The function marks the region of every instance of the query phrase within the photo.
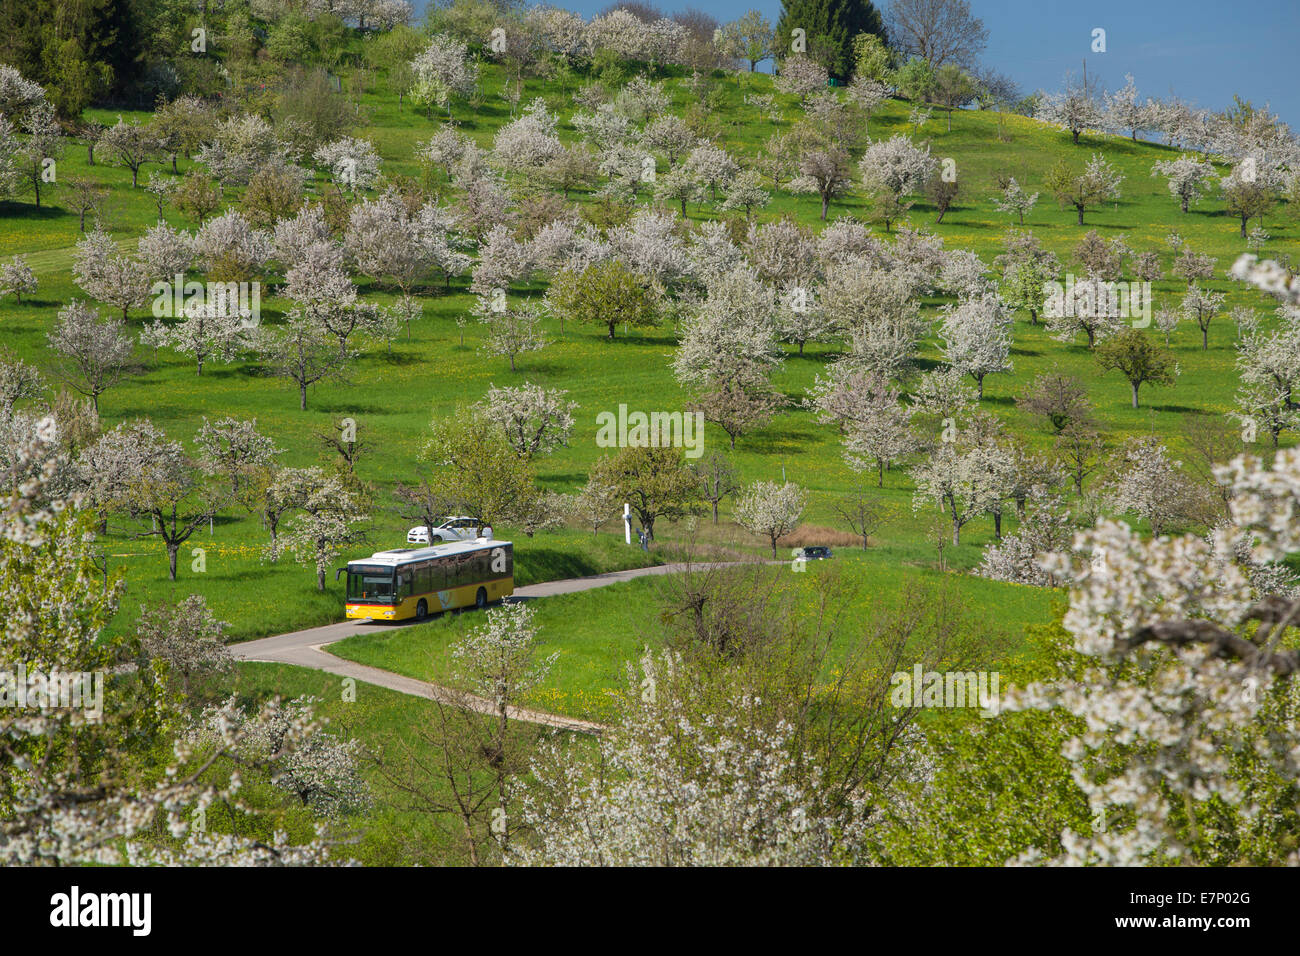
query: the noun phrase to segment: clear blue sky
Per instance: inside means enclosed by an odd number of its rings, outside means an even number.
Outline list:
[[[1252,0],[1229,3],[1200,0],[1089,0],[1085,3],[1050,0],[971,0],[972,11],[983,20],[990,36],[984,60],[1020,83],[1026,91],[1059,88],[1067,71],[1079,72],[1086,56],[1090,75],[1095,73],[1109,90],[1123,85],[1125,72],[1132,72],[1141,94],[1165,97],[1172,91],[1204,108],[1223,109],[1237,92],[1257,105],[1269,104],[1294,130],[1300,131],[1300,66],[1296,65],[1300,34],[1300,0]],[[781,8],[779,0],[666,0],[657,4],[668,13],[691,5],[725,21],[756,7],[775,22]],[[556,4],[589,17],[607,7],[612,0],[552,0]],[[1091,53],[1093,28],[1106,29],[1107,53]]]

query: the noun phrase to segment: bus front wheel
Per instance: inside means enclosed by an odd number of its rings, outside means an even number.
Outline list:
[[[477,592],[476,599],[476,606],[479,610],[486,608],[488,602],[486,589],[480,587]]]
[[[422,621],[427,617],[428,611],[428,607],[426,601],[422,599],[417,603],[415,615],[417,620]]]

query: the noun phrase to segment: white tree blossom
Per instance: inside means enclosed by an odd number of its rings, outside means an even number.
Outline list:
[[[232,671],[235,663],[223,640],[226,624],[214,616],[203,595],[192,594],[175,605],[142,606],[137,628],[142,651],[147,658],[163,663],[170,676],[178,680],[183,693],[188,697],[195,684]]]
[[[537,98],[525,108],[523,115],[502,127],[496,134],[493,145],[493,158],[505,169],[516,172],[534,171],[553,161],[563,153],[563,146],[557,134],[557,117],[548,110],[544,99]]]
[[[179,321],[159,321],[149,324],[141,334],[141,343],[154,347],[170,348],[194,357],[196,364],[196,374],[202,376],[204,364],[212,360],[231,361],[251,346],[250,330],[253,326],[251,311],[241,308],[235,296],[217,295],[185,302],[183,314]]]
[[[291,380],[299,389],[300,410],[306,411],[307,392],[310,386],[325,380],[342,378],[352,354],[340,348],[338,341],[318,322],[301,307],[291,309],[286,315],[284,324],[277,328],[262,327],[255,343],[259,353],[269,364],[274,374]]]
[[[598,764],[582,758],[577,748],[548,743],[533,760],[533,779],[520,796],[526,820],[538,836],[536,845],[517,844],[508,861],[528,865],[600,865],[701,866],[821,865],[852,861],[863,832],[817,813],[815,794],[805,790],[796,768],[810,765],[792,755],[794,729],[783,722],[768,732],[756,716],[761,702],[745,695],[728,701],[711,721],[686,717],[667,673],[682,664],[670,655],[645,656],[638,671],[629,668],[628,706],[609,735],[601,735]],[[814,766],[810,778],[815,783],[821,776]]]
[[[282,546],[300,563],[314,568],[318,591],[325,592],[326,575],[345,547],[358,542],[362,533],[358,525],[369,520],[369,515],[364,512],[364,505],[356,491],[348,485],[339,474],[324,475],[319,484],[307,491],[299,506],[302,511],[289,519]]]
[[[1073,552],[1050,555],[1046,567],[1074,585],[1065,621],[1079,664],[1058,680],[1029,686],[1004,697],[1004,709],[1055,712],[1072,721],[1063,749],[1074,783],[1082,790],[1094,819],[1115,807],[1114,825],[1081,833],[1067,829],[1060,835],[1061,855],[1047,863],[1113,865],[1228,860],[1258,853],[1273,862],[1295,862],[1295,852],[1278,847],[1272,814],[1261,814],[1253,807],[1270,805],[1295,784],[1296,766],[1285,754],[1295,746],[1297,727],[1289,712],[1269,712],[1277,682],[1293,671],[1292,652],[1275,651],[1288,619],[1258,602],[1247,570],[1233,559],[1242,534],[1256,543],[1250,560],[1270,562],[1300,547],[1296,502],[1300,500],[1300,454],[1283,451],[1268,468],[1256,458],[1240,458],[1216,470],[1219,481],[1228,486],[1231,521],[1208,540],[1190,535],[1146,540],[1122,523],[1104,521],[1074,541]],[[1046,862],[1035,850],[1018,858],[1021,863]],[[1242,631],[1259,621],[1247,640]]]
[[[517,371],[517,357],[525,352],[540,351],[548,342],[541,325],[544,307],[533,301],[513,303],[495,300],[480,297],[473,312],[485,328],[485,335],[480,348],[486,353],[505,357],[509,360],[511,371]]]
[[[961,528],[974,518],[988,511],[1005,498],[1013,479],[1010,457],[999,444],[978,433],[975,428],[964,428],[951,440],[939,441],[927,458],[912,470],[916,486],[913,501],[913,510],[919,510],[927,504],[936,505],[950,517],[952,527],[952,545],[959,546]]]
[[[207,272],[220,272],[223,279],[251,276],[260,270],[272,255],[272,238],[270,233],[254,228],[240,212],[232,210],[203,223],[196,232],[193,244],[197,259]]]
[[[1080,84],[1071,84],[1062,92],[1045,93],[1039,98],[1035,114],[1037,119],[1057,126],[1070,132],[1074,143],[1078,143],[1080,134],[1089,130],[1098,130],[1104,127],[1106,120],[1102,105],[1089,89]]]
[[[111,318],[101,321],[98,312],[80,300],[75,299],[59,312],[53,328],[47,335],[48,345],[62,358],[57,373],[73,388],[91,399],[95,412],[99,411],[99,396],[119,380],[128,368],[134,348],[123,321]]]
[[[876,372],[890,378],[906,375],[911,368],[919,342],[929,329],[929,322],[924,319],[907,278],[891,271],[865,268],[861,262],[849,261],[829,268],[821,292],[821,304],[826,313],[849,340],[850,352],[840,360],[858,368]]]
[[[470,58],[466,44],[443,34],[435,34],[430,37],[429,46],[411,61],[413,80],[410,96],[414,104],[427,106],[431,113],[433,106],[447,109],[449,117],[452,98],[467,96],[476,88],[478,76],[478,64]]]
[[[205,708],[186,728],[186,741],[201,752],[220,745],[233,731],[240,741],[231,754],[237,764],[260,763],[267,767],[271,782],[317,814],[332,821],[371,808],[372,795],[360,769],[361,748],[358,740],[343,740],[323,729],[311,716],[319,698],[303,696],[290,701],[270,713],[248,714],[233,697],[223,703]],[[301,738],[292,749],[286,748],[286,741],[295,736]],[[303,734],[303,726],[311,728]]]
[[[610,228],[607,233],[611,256],[621,260],[632,271],[650,281],[653,286],[661,290],[671,288],[691,274],[691,265],[686,246],[678,232],[680,220],[673,214],[662,214],[647,208],[637,212],[627,224]]]
[[[945,355],[950,365],[975,379],[978,398],[982,401],[984,380],[987,375],[1011,370],[1010,350],[1011,346],[1013,319],[996,293],[987,293],[977,298],[965,299],[955,306],[945,307],[940,332],[945,344]]]
[[[845,436],[845,460],[857,471],[877,471],[877,487],[882,487],[885,468],[916,448],[917,440],[910,427],[914,407],[901,403],[899,392],[881,374],[849,370],[833,366],[830,375],[818,378],[807,403],[816,410],[819,421],[838,423]]]
[[[207,167],[213,176],[224,185],[246,185],[257,170],[274,161],[287,163],[287,148],[280,140],[271,124],[257,113],[241,113],[219,122],[212,140],[203,144],[196,157],[197,161]]]
[[[1129,326],[1120,315],[1120,305],[1114,284],[1093,276],[1075,281],[1071,287],[1053,293],[1044,304],[1044,314],[1048,330],[1057,340],[1067,342],[1072,340],[1081,332],[1086,335],[1089,348],[1093,348],[1097,342],[1116,334]]]
[[[674,375],[684,384],[705,387],[755,376],[764,377],[782,361],[775,318],[775,295],[750,269],[742,267],[716,277],[709,282],[706,297],[697,310],[687,316],[680,330],[680,343],[673,361]]]
[[[758,536],[767,538],[771,548],[771,556],[776,559],[778,539],[796,530],[807,504],[807,493],[793,481],[782,484],[759,480],[750,485],[739,496],[734,509],[735,520],[745,529]]]
[[[188,232],[174,228],[164,221],[160,221],[148,228],[137,244],[137,257],[151,280],[172,283],[177,275],[183,275],[190,267],[194,260],[194,252],[192,238]]]
[[[700,282],[706,285],[711,278],[727,273],[744,264],[744,254],[741,249],[733,240],[729,231],[724,223],[710,220],[701,223],[689,239],[687,251],[692,275]]]
[[[1112,506],[1119,512],[1130,512],[1147,521],[1155,535],[1160,535],[1169,524],[1181,515],[1181,493],[1182,479],[1178,471],[1181,463],[1171,458],[1167,446],[1157,438],[1148,437],[1131,440],[1122,451],[1111,487]]]
[[[164,734],[180,716],[143,681],[121,682],[110,676],[114,705],[105,708],[99,720],[86,720],[78,709],[60,708],[0,712],[0,734],[7,742],[0,760],[7,804],[22,793],[22,812],[0,818],[0,861],[7,865],[289,865],[326,862],[328,853],[320,834],[296,845],[282,832],[261,833],[256,839],[190,826],[193,810],[220,804],[257,816],[237,798],[238,779],[214,785],[183,740],[172,745]],[[19,665],[75,671],[110,671],[127,663],[128,639],[106,629],[117,609],[124,585],[88,588],[84,583],[98,576],[93,563],[94,536],[76,502],[52,495],[53,419],[46,419],[19,456],[33,477],[21,484],[6,480],[3,487],[19,489],[0,503],[0,601],[11,618],[0,650],[0,670],[13,674]],[[173,755],[152,786],[144,787],[123,769],[135,765],[139,755],[128,750],[127,742]],[[226,721],[212,756],[220,757],[239,747],[241,735]],[[288,755],[311,728],[308,720],[291,722],[281,751]],[[144,727],[137,718],[142,709],[158,716]],[[159,824],[174,842],[157,840]]]
[[[685,174],[691,176],[710,192],[712,199],[716,202],[719,191],[724,191],[739,171],[739,167],[734,158],[722,147],[710,142],[703,141],[690,151],[683,164]]]
[[[869,227],[855,219],[847,217],[841,217],[834,220],[819,233],[816,240],[816,254],[819,261],[820,271],[824,272],[831,266],[846,259],[852,258],[872,261],[883,254],[879,243],[872,235]]]
[[[533,383],[526,382],[519,386],[490,387],[481,407],[487,418],[501,426],[507,440],[521,457],[530,458],[551,453],[556,447],[566,446],[575,421],[573,416],[578,404],[566,399],[567,391],[560,389],[546,389]]]
[[[526,278],[533,270],[529,245],[518,240],[507,225],[499,224],[492,227],[480,245],[478,258],[473,268],[470,290],[481,296],[493,295],[499,289],[503,294],[513,282]]]
[[[313,155],[314,162],[328,170],[335,183],[350,190],[367,189],[372,187],[379,177],[381,160],[375,146],[366,140],[346,136],[319,147]]]
[[[1138,93],[1132,74],[1125,74],[1125,85],[1107,96],[1106,101],[1106,117],[1109,127],[1121,131],[1128,131],[1132,139],[1136,142],[1138,130],[1147,128],[1151,123],[1152,115],[1149,105],[1139,102]]]
[[[1190,205],[1197,203],[1204,195],[1209,185],[1217,180],[1214,168],[1210,162],[1191,156],[1184,155],[1175,160],[1164,160],[1154,163],[1151,172],[1152,176],[1161,175],[1165,177],[1170,194],[1179,201],[1181,210],[1185,213],[1189,211]]]
[[[1028,194],[1013,176],[1011,177],[1002,193],[1001,197],[995,200],[995,206],[999,211],[1013,214],[1017,216],[1019,225],[1024,226],[1024,215],[1031,211],[1038,198],[1038,193]]]
[[[32,293],[36,291],[38,283],[34,273],[27,263],[26,256],[17,255],[0,266],[0,298],[11,294],[15,295],[17,303],[21,304],[23,295]]]
[[[223,476],[230,484],[232,497],[240,498],[257,477],[272,467],[275,456],[283,453],[283,449],[276,447],[272,439],[257,432],[257,419],[245,420],[228,416],[210,423],[205,415],[202,425],[195,436],[194,443],[200,452],[200,465],[211,474]]]
[[[113,126],[106,128],[99,138],[98,147],[114,159],[132,171],[132,187],[138,187],[138,173],[143,164],[161,158],[162,144],[157,131],[151,124],[142,124],[137,118],[128,123],[119,115],[117,123]]]
[[[430,201],[412,212],[395,192],[389,191],[374,200],[365,200],[353,207],[344,239],[344,247],[349,258],[359,271],[375,279],[390,278],[407,297],[419,281],[434,272],[440,272],[448,282],[469,267],[471,259],[458,248],[459,240],[454,230],[457,220],[450,210]]]
[[[641,142],[649,148],[660,152],[667,158],[669,167],[675,167],[681,159],[697,145],[698,137],[682,118],[667,111],[650,120],[641,135]]]
[[[147,418],[125,423],[105,433],[79,457],[78,467],[87,486],[99,489],[95,497],[113,509],[122,512],[141,525],[135,537],[157,537],[161,539],[168,558],[170,580],[176,581],[179,549],[201,525],[208,524],[223,502],[221,491],[210,486],[196,461],[189,456],[180,442],[171,439]]]
[[[1193,282],[1181,300],[1180,308],[1183,315],[1195,321],[1202,333],[1203,349],[1208,350],[1208,331],[1213,318],[1220,312],[1226,297],[1224,293],[1211,292],[1200,288],[1199,284]]]
[[[965,373],[953,367],[941,367],[922,373],[917,379],[911,390],[911,400],[916,409],[941,421],[945,419],[956,419],[977,406],[978,399],[974,388],[967,383]]]
[[[788,287],[802,283],[806,285],[811,284],[818,271],[817,243],[788,218],[766,223],[751,223],[747,230],[745,252],[749,264],[763,280],[774,286]]]
[[[867,146],[858,164],[864,184],[869,190],[882,190],[896,201],[921,192],[937,167],[937,161],[932,157],[928,146],[918,147],[906,136],[897,135],[887,140],[877,140]]]
[[[127,317],[129,309],[143,305],[149,299],[150,277],[146,267],[136,260],[118,253],[116,243],[107,233],[95,229],[77,241],[72,273],[78,286],[92,298],[121,309],[123,320]]]
[[[1043,493],[1034,495],[1034,504],[1016,532],[989,544],[984,550],[977,574],[991,579],[1039,587],[1055,587],[1060,583],[1056,576],[1042,565],[1047,555],[1067,549],[1073,541],[1074,530],[1069,514],[1060,495]]]
[[[826,68],[806,55],[796,54],[784,59],[780,65],[780,70],[774,81],[777,88],[780,92],[798,97],[801,107],[805,104],[810,95],[825,88],[829,77]]]

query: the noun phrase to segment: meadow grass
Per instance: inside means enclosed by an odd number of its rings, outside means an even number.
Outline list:
[[[689,397],[670,374],[675,331],[666,325],[606,340],[603,330],[546,323],[551,342],[543,351],[521,356],[518,372],[480,351],[481,329],[472,321],[462,334],[455,321],[473,302],[463,276],[446,293],[437,282],[419,290],[424,313],[409,338],[374,344],[351,367],[348,381],[312,387],[306,412],[298,411],[296,390],[253,360],[208,366],[200,377],[184,355],[140,348],[138,369],[100,399],[104,427],[145,416],[188,444],[204,418],[250,417],[285,450],[281,463],[300,466],[320,462],[325,454],[316,436],[351,416],[365,446],[357,472],[379,491],[369,543],[348,558],[404,543],[406,526],[387,497],[394,483],[414,476],[429,420],[482,397],[487,387],[525,381],[566,389],[578,408],[572,443],[537,463],[540,482],[555,491],[575,492],[603,450],[595,445],[595,416],[624,404],[644,410],[681,408]],[[956,111],[948,133],[941,112],[914,135],[957,164],[960,194],[940,225],[924,200],[914,206],[908,220],[991,262],[1012,219],[994,211],[995,173],[1015,175],[1028,191],[1039,191],[1047,169],[1062,157],[1080,169],[1094,151],[1104,152],[1126,177],[1119,202],[1088,210],[1083,228],[1044,194],[1024,224],[1064,259],[1090,228],[1139,250],[1160,249],[1168,268],[1165,234],[1176,230],[1194,250],[1217,257],[1216,277],[1245,249],[1234,219],[1211,197],[1185,215],[1149,167],[1177,151],[1120,137],[1086,135],[1074,146],[1067,133],[1015,115],[1002,116],[1009,139],[999,139],[996,113]],[[132,538],[117,517],[100,543],[112,569],[125,572],[129,592],[115,627],[130,627],[140,604],[202,592],[231,624],[234,637],[247,638],[335,620],[341,615],[341,583],[317,594],[312,570],[284,558],[272,565],[261,553],[267,538],[257,518],[230,508],[183,549],[179,581],[170,583],[158,541]],[[1236,382],[1233,326],[1221,315],[1210,328],[1209,351],[1201,351],[1198,329],[1184,324],[1172,341],[1182,374],[1173,388],[1144,389],[1142,408],[1130,409],[1128,385],[1114,374],[1102,375],[1086,346],[1056,341],[1022,317],[1016,322],[1012,372],[987,378],[984,404],[1040,451],[1051,447],[1049,430],[1016,407],[1013,399],[1035,375],[1055,367],[1082,380],[1112,443],[1140,433],[1159,435],[1179,455],[1186,451],[1179,429],[1192,416],[1222,416],[1232,408]],[[741,438],[731,456],[743,480],[788,478],[809,489],[808,523],[838,526],[832,507],[839,497],[862,488],[877,494],[890,511],[869,552],[852,559],[868,580],[888,582],[899,568],[931,566],[937,556],[927,533],[935,512],[913,508],[911,479],[904,468],[887,471],[883,489],[845,463],[836,431],[796,404],[764,428]],[[59,307],[80,294],[69,273],[79,228],[55,187],[38,210],[18,202],[0,203],[0,257],[24,253],[42,284],[30,301],[0,300],[0,331],[5,345],[44,369],[51,364],[45,337]],[[520,583],[628,567],[656,559],[622,544],[620,523],[595,537],[576,528],[526,539],[507,526],[496,530],[516,539]],[[398,103],[379,78],[358,94],[356,76],[344,80],[371,121],[360,133],[374,140],[390,173],[420,176],[414,149],[441,121]],[[751,160],[773,132],[787,129],[798,112],[792,98],[777,94],[785,117],[774,125],[742,102],[747,92],[771,92],[770,76],[730,73],[721,79],[716,136],[736,155]],[[84,146],[71,142],[59,164],[59,177],[90,176],[111,188],[107,226],[127,249],[157,217],[151,196],[130,188],[130,171],[101,162],[88,166]],[[454,110],[463,130],[485,147],[511,114],[499,93],[505,73],[489,63],[482,71],[483,106]],[[800,356],[792,346],[774,384],[797,403],[839,346],[814,343]],[[944,557],[955,570],[972,568],[992,536],[991,521],[978,518]],[[562,135],[571,140],[574,85],[528,80],[522,102],[541,95],[562,117]],[[777,192],[759,220],[790,216],[806,226],[819,226],[817,198]],[[700,525],[704,543],[759,554],[761,544],[735,526],[724,502],[722,526]],[[906,102],[888,101],[868,124],[873,138],[908,131]],[[1295,251],[1298,226],[1280,210],[1269,217],[1267,254]],[[1272,306],[1258,294],[1219,277],[1205,284],[1266,315]],[[865,214],[864,196],[855,188],[831,206],[831,217]],[[958,578],[959,585],[1000,614],[1003,602],[975,578]],[[287,305],[270,288],[263,297],[263,321],[277,325]],[[620,601],[593,595],[591,612],[619,621]],[[1174,277],[1155,284],[1157,302],[1178,298],[1184,284]],[[360,293],[379,302],[393,302],[394,291],[362,279]],[[680,545],[686,530],[661,523],[660,548]],[[932,336],[919,354],[922,367],[937,365],[942,356]],[[677,108],[689,101],[684,80],[667,79]],[[709,425],[706,447],[726,450],[726,436]],[[205,548],[206,571],[191,571],[192,547]],[[150,317],[147,308],[130,312],[131,331],[138,332]],[[607,669],[591,680],[575,678],[572,689],[608,680]],[[197,224],[167,209],[169,222],[191,228]],[[707,208],[690,207],[692,221],[713,216]],[[117,112],[89,111],[101,121],[115,122]],[[439,621],[424,628],[431,634],[455,625]],[[594,200],[581,191],[573,197],[581,207]]]
[[[662,615],[671,604],[671,592],[664,579],[651,577],[533,601],[539,633],[535,654],[540,661],[555,655],[546,680],[527,694],[524,703],[542,710],[599,721],[613,719],[617,695],[628,687],[627,665],[645,652],[663,649],[665,638]],[[844,602],[844,622],[835,632],[835,650],[843,651],[863,636],[873,615],[892,607],[905,582],[933,588],[957,587],[965,603],[965,618],[987,645],[1006,655],[1027,653],[1024,628],[1047,620],[1062,596],[1057,592],[869,560],[865,553],[841,550],[833,561],[810,563],[801,575],[789,570],[794,596],[811,605],[814,593],[830,587],[837,591],[836,600]],[[375,625],[328,648],[339,657],[442,685],[463,687],[449,648],[471,628],[482,623],[481,613],[466,611],[417,625]]]

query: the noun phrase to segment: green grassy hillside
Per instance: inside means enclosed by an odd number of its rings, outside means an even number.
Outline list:
[[[555,491],[575,492],[602,450],[595,445],[595,415],[626,402],[631,408],[672,409],[688,401],[669,369],[676,336],[669,324],[607,342],[598,329],[549,326],[551,342],[543,351],[521,356],[518,372],[478,350],[481,329],[472,321],[462,333],[455,320],[473,304],[463,277],[447,293],[434,283],[418,291],[424,317],[414,325],[411,340],[371,346],[352,368],[348,383],[313,387],[306,412],[298,411],[295,391],[252,361],[208,366],[200,377],[184,355],[140,349],[139,369],[101,399],[104,427],[147,415],[171,436],[189,440],[205,417],[251,417],[286,450],[283,464],[310,465],[323,455],[314,434],[346,416],[356,419],[365,447],[358,474],[381,491],[371,540],[376,548],[402,543],[406,525],[385,499],[394,482],[411,479],[429,419],[482,396],[489,385],[527,381],[566,389],[579,408],[572,443],[539,463],[540,480]],[[906,218],[990,263],[1012,218],[994,210],[995,174],[1013,174],[1028,190],[1041,192],[1046,169],[1062,158],[1079,167],[1100,150],[1124,173],[1123,199],[1088,212],[1084,228],[1044,193],[1024,225],[1068,263],[1072,247],[1092,228],[1137,250],[1158,249],[1169,266],[1165,235],[1176,230],[1194,250],[1216,256],[1218,277],[1244,249],[1235,221],[1213,197],[1183,214],[1149,167],[1176,152],[1160,145],[1088,134],[1075,146],[1067,133],[1016,115],[957,110],[949,133],[939,112],[917,132],[908,127],[909,103],[894,100],[869,120],[873,138],[905,131],[930,142],[935,156],[955,159],[960,193],[940,225],[924,200]],[[1233,407],[1235,330],[1225,316],[1212,324],[1209,351],[1202,351],[1195,326],[1179,328],[1172,343],[1182,372],[1175,387],[1146,390],[1142,409],[1130,409],[1127,384],[1114,373],[1103,375],[1082,343],[1061,344],[1021,316],[1015,328],[1014,371],[987,379],[984,405],[1037,447],[1050,448],[1049,431],[1015,407],[1014,396],[1037,374],[1055,366],[1083,380],[1110,441],[1151,432],[1183,451],[1182,426],[1192,416],[1221,416]],[[242,638],[320,623],[340,613],[338,585],[318,596],[310,570],[287,562],[267,564],[261,550],[267,538],[257,519],[229,509],[189,544],[207,550],[207,571],[196,575],[182,559],[180,581],[171,584],[158,542],[131,539],[118,519],[102,542],[111,568],[125,570],[130,591],[122,614],[133,617],[138,602],[201,592]],[[19,306],[11,297],[0,301],[0,324],[6,346],[43,368],[50,363],[44,337],[59,307],[78,294],[69,272],[78,223],[55,188],[41,210],[13,202],[0,205],[0,258],[24,253],[40,281],[39,293]],[[811,493],[806,523],[835,527],[835,498],[874,483],[845,464],[835,430],[796,406],[738,443],[733,458],[744,480],[789,478]],[[521,581],[628,566],[644,559],[638,550],[623,548],[618,526],[595,543],[576,529],[519,542]],[[360,132],[377,144],[389,175],[422,176],[413,148],[440,125],[373,82],[358,95],[353,76],[344,83],[371,120]],[[771,134],[787,129],[800,113],[794,98],[776,94],[784,118],[773,124],[743,102],[751,92],[772,92],[771,78],[762,74],[719,74],[720,104],[712,117],[718,140],[741,159],[752,159]],[[936,554],[925,533],[933,513],[912,510],[912,483],[905,470],[894,469],[879,494],[892,510],[862,562],[864,569],[934,565]],[[100,163],[88,166],[84,149],[71,144],[59,166],[60,177],[94,177],[112,190],[106,225],[123,244],[131,244],[157,216],[150,195],[130,186],[130,171]],[[511,116],[499,93],[505,72],[487,63],[481,73],[482,106],[455,110],[459,127],[484,146]],[[791,352],[774,382],[792,401],[801,398],[838,347],[814,344],[801,356]],[[522,102],[541,96],[563,119],[562,137],[572,140],[573,83],[566,87],[529,78]],[[817,198],[778,191],[759,220],[788,216],[814,229],[819,227]],[[971,568],[992,536],[991,522],[977,519],[944,558],[954,568]],[[720,527],[702,526],[705,543],[757,552],[758,542],[725,519]],[[1278,213],[1269,220],[1268,254],[1294,250],[1300,229]],[[1269,307],[1259,294],[1219,277],[1207,285],[1266,315]],[[856,187],[831,205],[831,217],[864,214],[866,199]],[[1155,284],[1157,304],[1181,295],[1182,281],[1174,277]],[[263,322],[278,323],[286,303],[272,294],[263,298]],[[690,96],[681,79],[667,78],[675,106],[684,109]],[[392,302],[392,290],[361,282],[360,292],[378,302]],[[933,366],[941,357],[933,339],[922,350],[922,365]],[[709,425],[708,447],[726,449],[726,436]],[[690,207],[692,221],[717,216],[711,207]],[[130,314],[134,331],[150,317],[143,308]],[[166,217],[177,226],[196,226],[169,209]],[[581,191],[572,197],[581,208],[594,201]],[[667,527],[665,544],[681,532]]]

